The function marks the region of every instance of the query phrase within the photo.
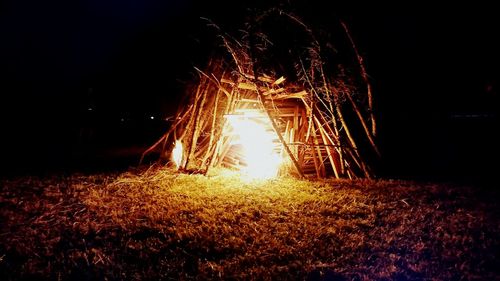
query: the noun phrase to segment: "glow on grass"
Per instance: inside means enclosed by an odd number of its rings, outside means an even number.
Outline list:
[[[276,145],[273,141],[278,138],[275,133],[267,130],[265,125],[257,121],[256,115],[251,115],[255,118],[249,118],[245,113],[240,116],[236,115],[227,116],[234,133],[237,139],[236,142],[242,145],[242,149],[243,159],[247,166],[241,166],[241,171],[247,176],[251,178],[256,178],[265,179],[275,177],[282,162],[282,157],[275,151]],[[259,118],[261,121],[267,119],[263,118]]]
[[[172,152],[172,158],[177,167],[180,167],[183,155],[183,146],[181,141],[177,140],[176,140],[174,148]]]

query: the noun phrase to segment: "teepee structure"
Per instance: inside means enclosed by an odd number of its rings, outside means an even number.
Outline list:
[[[240,170],[258,177],[267,177],[279,174],[292,174],[300,177],[315,178],[370,178],[374,176],[369,159],[376,159],[379,153],[375,140],[376,132],[372,92],[363,62],[345,24],[340,23],[339,27],[351,51],[352,65],[329,63],[337,61],[338,50],[330,51],[328,42],[317,40],[313,31],[296,16],[283,12],[270,11],[255,19],[239,40],[216,29],[223,45],[218,55],[213,56],[204,69],[195,68],[198,75],[195,85],[187,93],[187,102],[180,105],[175,121],[166,133],[142,155],[158,151],[177,165],[180,169],[197,170],[206,173],[213,167],[223,166]],[[274,44],[272,35],[276,33],[276,27],[272,27],[270,34],[266,34],[266,22],[273,17],[278,17],[293,31],[283,35]],[[352,74],[352,69],[356,69],[357,74]],[[288,48],[297,50],[284,52]],[[294,34],[301,35],[293,39]]]

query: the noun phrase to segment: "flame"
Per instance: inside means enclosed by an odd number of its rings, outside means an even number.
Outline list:
[[[267,131],[265,125],[250,118],[244,114],[241,116],[230,116],[229,121],[234,133],[239,137],[238,143],[242,144],[244,163],[245,161],[247,165],[241,168],[241,171],[251,178],[255,178],[268,179],[276,176],[282,161],[282,157],[275,151],[276,145],[273,140],[277,139],[276,133]]]
[[[177,140],[176,140],[174,148],[172,152],[172,157],[177,167],[181,167],[180,166],[183,156],[183,146],[181,141]]]

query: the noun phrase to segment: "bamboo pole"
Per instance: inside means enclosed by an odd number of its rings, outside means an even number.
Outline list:
[[[372,93],[371,84],[370,84],[364,63],[363,58],[359,53],[357,49],[356,45],[354,41],[346,24],[342,21],[340,21],[341,24],[346,33],[347,36],[352,46],[359,64],[361,71],[361,75],[366,84],[367,88],[368,104],[368,110],[370,115],[372,134],[374,136],[378,135],[377,134],[376,121],[374,116],[373,105],[373,97]]]
[[[355,141],[351,134],[340,108],[338,104],[337,103],[336,110],[336,111],[343,126],[351,146],[354,150],[354,152],[356,155],[361,166],[361,168],[363,172],[367,178],[371,178],[371,176],[362,158],[361,157],[359,152]]]
[[[357,105],[353,99],[349,91],[346,91],[345,93],[353,108],[357,116],[361,123],[365,133],[372,147],[376,153],[378,157],[382,157],[375,142],[361,113],[358,106]]]

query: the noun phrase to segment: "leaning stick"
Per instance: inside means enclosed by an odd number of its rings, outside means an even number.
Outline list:
[[[164,140],[166,141],[168,137],[177,127],[184,119],[192,109],[193,107],[191,104],[189,107],[184,113],[177,121],[169,130],[169,131],[162,136],[156,143],[151,146],[145,151],[142,154],[140,159],[139,164],[142,164],[142,162],[145,156],[153,150]]]
[[[269,109],[265,106],[264,101],[265,97],[258,87],[256,87],[256,91],[260,100],[261,104],[265,111],[271,123],[274,130],[278,136],[280,141],[284,147],[288,155],[292,161],[300,177],[300,178],[304,178],[303,172],[297,160],[291,151],[280,132],[278,127]],[[252,68],[253,73],[255,78],[254,83],[258,81],[258,74],[256,61],[255,50],[255,45],[253,41],[254,34],[250,31],[250,49]]]
[[[352,46],[358,61],[361,71],[361,75],[366,84],[367,88],[368,104],[368,108],[370,116],[372,133],[373,136],[376,136],[377,131],[376,126],[376,121],[374,116],[373,107],[373,99],[371,85],[369,82],[368,76],[366,70],[364,63],[363,58],[359,53],[356,46],[354,41],[346,24],[342,21],[340,21],[340,23],[345,31],[348,38]]]
[[[381,155],[377,146],[373,138],[372,133],[371,134],[364,119],[359,108],[356,103],[353,99],[351,94],[349,91],[345,91],[345,93],[353,108],[361,123],[365,133],[374,151],[376,152],[377,156],[381,157]]]

